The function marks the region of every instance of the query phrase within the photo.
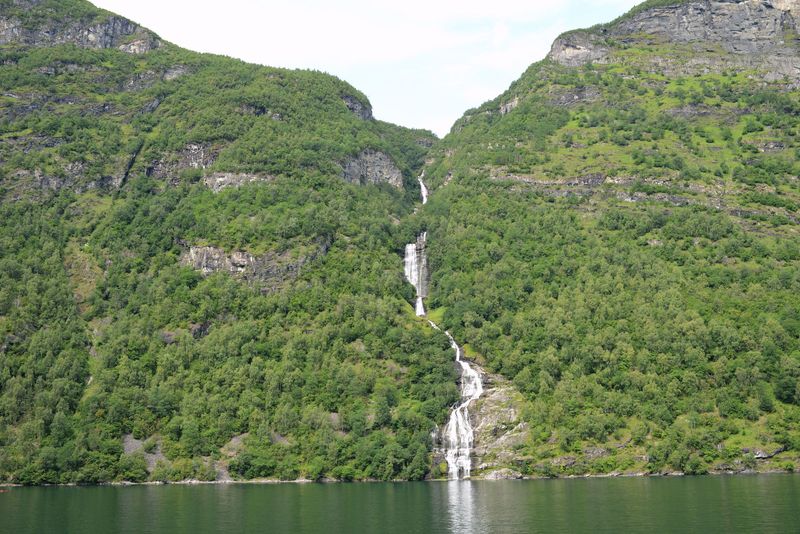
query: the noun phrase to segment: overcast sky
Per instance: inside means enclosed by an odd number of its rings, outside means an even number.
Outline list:
[[[639,0],[397,0],[390,2],[359,0],[216,0],[94,0],[94,4],[141,23],[167,40],[193,50],[222,54],[265,65],[323,70],[347,81],[370,97],[376,118],[407,126],[431,129],[442,137],[463,112],[499,95],[533,62],[545,57],[554,38],[563,31],[609,21],[631,8]]]

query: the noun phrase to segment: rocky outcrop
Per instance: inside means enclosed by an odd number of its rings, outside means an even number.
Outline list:
[[[521,470],[524,457],[518,452],[528,439],[528,425],[521,420],[521,410],[524,403],[523,397],[508,381],[501,377],[487,374],[483,377],[485,388],[483,395],[472,405],[470,412],[470,419],[474,432],[475,439],[472,453],[473,467],[476,476],[489,479],[508,478],[521,478]]]
[[[514,98],[507,102],[500,105],[499,111],[502,116],[512,111],[518,107],[520,101],[518,96],[515,96]]]
[[[154,162],[147,170],[147,175],[160,179],[166,179],[176,183],[181,171],[189,169],[205,169],[214,163],[219,151],[218,149],[209,145],[196,144],[192,143],[187,145],[180,151],[170,156]]]
[[[473,363],[480,374],[484,387],[482,395],[470,405],[468,410],[470,423],[474,433],[474,440],[471,452],[471,478],[493,480],[523,478],[523,472],[530,460],[520,452],[529,438],[529,427],[521,418],[521,412],[525,402],[523,397],[508,380],[498,375],[489,374]],[[442,474],[446,474],[445,463],[444,428],[437,428],[431,436],[435,445],[432,460]]]
[[[228,253],[219,248],[208,246],[191,246],[182,255],[180,261],[182,265],[191,267],[199,271],[204,275],[208,275],[219,272],[226,272],[238,278],[259,287],[264,292],[274,291],[282,287],[288,282],[295,279],[305,265],[326,254],[330,245],[329,241],[321,241],[307,252],[300,255],[295,255],[290,252],[284,253],[277,253],[271,252],[257,256],[244,251],[235,251]]]
[[[273,176],[267,175],[240,173],[214,172],[204,177],[203,181],[213,192],[217,193],[226,188],[233,188],[252,183],[259,182],[268,182],[275,179]]]
[[[343,177],[349,182],[363,185],[374,184],[387,183],[399,189],[403,189],[403,178],[402,173],[391,158],[386,154],[381,152],[368,149],[363,151],[357,156],[351,158],[344,163],[343,168]]]
[[[161,444],[160,440],[156,441],[154,445],[145,450],[145,441],[134,438],[132,434],[124,434],[122,440],[123,450],[125,455],[142,454],[146,463],[148,473],[152,473],[159,461],[166,461],[166,458],[161,449]]]
[[[561,86],[554,86],[549,90],[548,99],[549,103],[558,107],[567,107],[576,106],[583,103],[592,103],[597,101],[602,97],[599,88],[591,86],[578,87],[574,88],[568,88]]]
[[[792,0],[699,0],[685,2],[675,1],[676,5],[647,9],[625,17],[613,24],[590,30],[571,32],[560,36],[553,45],[548,59],[565,66],[575,67],[593,63],[607,63],[613,59],[613,43],[632,44],[638,42],[665,42],[698,46],[696,56],[683,54],[676,57],[650,57],[647,61],[655,62],[654,69],[671,74],[683,74],[701,72],[717,72],[726,68],[754,69],[764,74],[767,80],[778,80],[786,77],[792,80],[800,79],[800,66],[797,42],[797,20],[800,2]]]
[[[45,18],[42,22],[34,25],[25,23],[18,17],[0,14],[0,45],[15,44],[30,46],[50,46],[71,44],[84,48],[106,49],[115,48],[127,53],[142,54],[160,46],[160,41],[156,35],[121,17],[111,15],[101,20],[57,20]]]
[[[561,36],[554,41],[548,58],[553,61],[562,65],[570,67],[575,67],[606,59],[609,52],[608,47],[602,44],[602,38],[587,32],[575,31]]]
[[[696,42],[717,43],[730,52],[740,54],[755,54],[776,52],[786,47],[784,40],[785,32],[795,30],[795,22],[790,12],[777,8],[772,0],[739,0],[715,1],[705,0],[688,2],[679,5],[645,10],[616,24],[609,32],[610,36],[619,37],[641,34],[655,37],[664,41],[684,43]],[[784,3],[797,5],[797,1]]]
[[[350,95],[343,95],[342,100],[350,111],[362,120],[369,120],[373,117],[371,108],[369,104],[365,104],[355,97]]]

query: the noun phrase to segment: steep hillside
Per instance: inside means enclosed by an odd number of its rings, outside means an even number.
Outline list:
[[[0,4],[0,314],[0,479],[26,483],[234,477],[305,478],[422,478],[429,470],[430,432],[458,396],[447,338],[423,328],[414,317],[397,250],[404,238],[396,223],[409,212],[419,190],[415,177],[434,135],[375,121],[367,98],[346,83],[324,73],[268,68],[180,49],[129,21],[78,0],[3,0]]]
[[[373,119],[368,98],[347,84],[323,73],[261,67],[226,58],[198,54],[175,47],[125,19],[97,10],[81,0],[6,0],[0,20],[2,53],[2,150],[0,157],[5,197],[41,196],[43,192],[69,188],[77,192],[118,188],[129,176],[144,174],[169,183],[204,180],[209,184],[235,185],[243,182],[317,173],[342,176],[351,182],[384,181],[401,189],[434,137],[430,133],[405,130]]]
[[[525,395],[526,405],[518,408],[531,430],[528,443],[518,446],[510,466],[524,473],[559,474],[684,471],[689,472],[792,468],[800,450],[800,236],[797,229],[800,210],[800,50],[797,1],[648,1],[613,22],[560,36],[547,59],[531,66],[503,95],[465,114],[433,151],[425,170],[432,197],[412,225],[427,230],[431,278],[429,305],[486,369],[504,375]]]

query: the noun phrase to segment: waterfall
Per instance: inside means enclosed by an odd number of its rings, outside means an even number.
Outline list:
[[[445,448],[445,457],[448,467],[448,477],[452,479],[469,478],[471,473],[471,451],[474,440],[474,434],[469,419],[468,409],[471,403],[479,398],[483,392],[483,386],[479,372],[468,362],[463,359],[463,352],[449,332],[444,331],[455,354],[455,361],[459,364],[461,371],[461,401],[451,412],[449,420],[443,431],[443,444]],[[426,251],[427,232],[422,232],[414,243],[407,244],[405,248],[404,265],[405,278],[416,288],[416,300],[415,309],[417,316],[426,316],[423,300],[427,295],[427,281],[428,277]],[[427,203],[428,191],[423,181],[424,171],[418,179],[421,189],[422,204]],[[429,320],[430,327],[441,330],[434,322]]]
[[[483,386],[479,372],[462,358],[463,352],[450,333],[445,332],[456,355],[456,362],[461,366],[461,403],[452,410],[449,420],[444,430],[445,448],[445,456],[448,467],[448,475],[450,479],[469,478],[471,470],[471,459],[470,455],[474,439],[474,434],[469,419],[468,406],[480,397],[483,392]]]
[[[418,316],[425,316],[425,310],[423,302],[423,298],[427,296],[427,260],[425,251],[427,232],[422,232],[414,243],[407,244],[405,248],[404,269],[406,279],[416,288],[416,298],[415,311]]]
[[[424,176],[424,170],[423,173],[418,177],[418,181],[420,185],[421,191],[421,197],[422,205],[426,205],[428,198],[428,190],[423,180]]]

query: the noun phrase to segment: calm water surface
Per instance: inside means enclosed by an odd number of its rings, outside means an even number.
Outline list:
[[[14,488],[0,495],[0,533],[217,533],[262,532],[266,533],[367,532],[383,533],[558,532],[599,533],[650,532],[800,533],[800,476],[794,475],[604,479],[363,484],[251,485]]]

